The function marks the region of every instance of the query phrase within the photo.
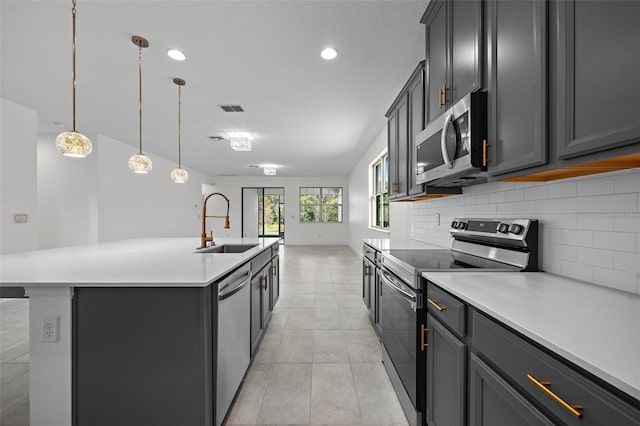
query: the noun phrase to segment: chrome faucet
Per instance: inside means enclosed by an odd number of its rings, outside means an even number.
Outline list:
[[[225,195],[221,193],[216,192],[208,195],[205,199],[203,203],[202,215],[201,220],[201,248],[205,248],[207,243],[207,242],[211,242],[212,245],[214,245],[213,234],[212,230],[210,236],[206,235],[206,217],[215,218],[224,218],[225,220],[224,229],[229,229],[229,199]],[[208,199],[215,195],[218,195],[224,198],[227,204],[227,208],[226,215],[222,216],[218,215],[211,215],[207,216],[206,206]]]

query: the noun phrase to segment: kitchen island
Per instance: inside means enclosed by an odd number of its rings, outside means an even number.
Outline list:
[[[196,238],[150,238],[5,255],[0,258],[0,285],[4,287],[24,287],[30,300],[30,412],[32,425],[112,424],[212,424],[215,418],[217,283],[231,272],[258,259],[271,260],[271,247],[277,247],[278,239],[218,239],[217,244],[256,245],[243,253],[196,253],[200,240]],[[45,324],[52,324],[56,331],[46,330]]]

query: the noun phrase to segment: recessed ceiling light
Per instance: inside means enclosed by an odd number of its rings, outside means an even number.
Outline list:
[[[331,60],[337,57],[338,52],[335,48],[329,47],[330,48],[325,48],[321,53],[321,57],[326,60]]]
[[[236,131],[238,132],[227,132],[227,136],[230,138],[245,138],[249,140],[253,140],[254,138],[252,134],[248,132],[240,131]]]
[[[186,59],[186,55],[181,51],[177,49],[168,49],[167,51],[167,55],[171,58],[177,61],[183,61]]]

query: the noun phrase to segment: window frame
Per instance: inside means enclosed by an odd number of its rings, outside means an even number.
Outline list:
[[[299,223],[309,224],[316,223],[327,223],[331,224],[344,222],[344,188],[336,186],[326,186],[322,187],[310,186],[299,187],[299,196],[298,200],[299,210]],[[304,195],[310,195],[308,194],[302,194],[303,189],[315,189],[319,190],[319,203],[302,203],[301,198]],[[304,216],[302,212],[303,206],[317,206],[318,220],[312,221],[303,220]],[[341,214],[339,214],[339,220],[333,221],[327,221],[324,216],[324,206],[336,206]],[[325,195],[323,191],[329,189],[333,190],[338,189],[340,202],[335,204],[323,203]],[[331,194],[328,196],[334,196],[337,194]]]
[[[369,194],[370,198],[369,209],[369,227],[373,229],[387,232],[390,230],[389,199],[388,171],[389,159],[387,150],[385,150],[370,164],[369,173],[370,177],[369,181],[370,183]],[[378,178],[377,167],[379,167],[380,175]],[[385,224],[385,211],[386,213],[386,227]],[[377,220],[380,216],[380,221]]]

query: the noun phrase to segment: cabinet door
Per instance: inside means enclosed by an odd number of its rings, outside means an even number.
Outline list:
[[[478,0],[453,0],[450,7],[451,13],[451,73],[450,90],[447,94],[448,107],[453,105],[468,93],[479,88],[481,84],[481,54],[482,14],[482,1]]]
[[[470,357],[469,371],[470,377],[469,383],[470,387],[469,397],[470,413],[470,426],[543,426],[551,426],[555,424],[532,405],[487,365],[472,353]]]
[[[271,316],[270,303],[270,296],[271,278],[270,274],[271,268],[271,264],[268,264],[263,270],[261,274],[263,276],[261,286],[262,286],[261,297],[261,311],[262,329],[265,329],[269,321]]]
[[[640,1],[588,1],[562,0],[553,2],[556,14],[552,44],[556,46],[555,57],[557,62],[556,91],[552,96],[557,96],[556,128],[555,135],[558,158],[564,159],[640,141],[640,104],[637,99],[640,94],[640,56],[639,52],[640,30]]]
[[[257,274],[252,278],[251,285],[251,352],[253,355],[258,348],[262,331],[262,301],[261,296],[263,292],[262,285],[263,281],[262,274]]]
[[[427,340],[428,344],[426,357],[427,361],[427,376],[426,380],[427,386],[426,417],[429,426],[464,426],[465,420],[466,346],[428,313],[427,315]]]
[[[389,193],[389,198],[394,198],[396,197],[398,181],[398,166],[397,168],[398,160],[398,125],[397,110],[394,110],[389,117],[387,122],[388,132],[388,136],[387,149],[389,161],[388,176],[387,174]]]
[[[270,298],[271,296],[270,305],[270,309],[272,312],[279,298],[279,255],[272,260],[271,275],[271,279]]]
[[[487,4],[487,52],[489,89],[488,94],[489,109],[488,113],[489,153],[489,174],[496,175],[547,163],[547,126],[546,113],[547,109],[546,26],[546,2],[537,0],[509,1],[489,0]]]
[[[415,162],[416,147],[415,136],[424,129],[424,72],[421,68],[411,82],[407,90],[409,111],[409,135],[407,159],[407,168],[408,174],[407,181],[408,195],[414,195],[424,193],[423,186],[416,184],[416,174],[414,162]]]
[[[426,98],[425,102],[426,116],[426,123],[430,122],[446,110],[440,104],[440,91],[447,83],[447,65],[448,61],[447,40],[447,11],[448,5],[446,1],[442,0],[436,0],[428,6],[432,8],[425,20],[426,28],[426,60],[425,64],[426,68]]]
[[[370,298],[371,290],[371,281],[370,279],[371,275],[370,271],[371,267],[371,263],[365,259],[363,262],[363,274],[362,295],[364,303],[368,310],[371,305],[371,296]]]
[[[409,128],[409,108],[406,93],[397,105],[397,124],[398,128],[397,153],[397,185],[395,189],[395,198],[407,196],[408,170],[408,162]]]

